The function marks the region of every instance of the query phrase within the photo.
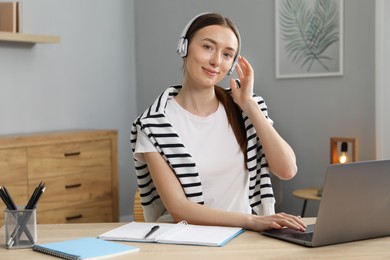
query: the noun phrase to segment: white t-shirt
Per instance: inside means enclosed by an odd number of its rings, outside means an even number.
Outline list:
[[[189,153],[193,157],[197,167],[201,181],[205,205],[209,207],[230,211],[246,213],[251,213],[248,196],[249,190],[249,175],[244,163],[244,159],[243,154],[238,144],[231,126],[229,125],[225,110],[221,102],[216,112],[206,117],[203,117],[192,114],[183,108],[173,99],[168,101],[165,112],[168,120],[178,134]],[[142,132],[138,136],[134,154],[137,159],[144,162],[142,153],[157,151],[148,137]]]

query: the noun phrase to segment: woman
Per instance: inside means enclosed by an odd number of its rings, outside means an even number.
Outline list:
[[[136,119],[132,128],[131,142],[134,155],[138,183],[146,221],[170,221],[177,222],[183,220],[193,224],[208,225],[236,226],[251,230],[260,231],[266,229],[288,227],[303,231],[306,226],[299,217],[283,213],[274,214],[274,199],[269,175],[270,171],[281,179],[291,179],[297,172],[295,155],[289,145],[281,138],[272,125],[272,120],[268,118],[266,106],[262,98],[253,94],[254,77],[252,68],[248,61],[239,54],[241,44],[238,30],[228,18],[216,13],[205,13],[197,16],[186,25],[179,42],[178,52],[183,58],[184,79],[181,86],[171,87],[161,94],[151,107]],[[230,80],[230,91],[216,86],[226,75],[230,75],[236,68],[239,81]]]

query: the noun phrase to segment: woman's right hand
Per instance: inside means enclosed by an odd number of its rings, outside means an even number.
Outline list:
[[[267,216],[260,216],[236,212],[231,212],[212,208],[189,201],[185,195],[182,187],[178,179],[171,168],[159,153],[155,152],[144,153],[145,161],[147,162],[150,173],[156,188],[165,207],[172,217],[175,222],[186,220],[189,224],[205,225],[228,226],[233,226],[255,231],[261,231],[269,229],[279,229],[286,227],[301,231],[305,230],[306,226],[300,217],[283,213]]]
[[[300,216],[296,216],[284,213],[278,213],[274,215],[264,216],[260,216],[252,215],[249,226],[246,228],[255,231],[261,231],[271,229],[280,229],[285,227],[293,229],[299,231],[304,232],[307,226],[302,220]]]

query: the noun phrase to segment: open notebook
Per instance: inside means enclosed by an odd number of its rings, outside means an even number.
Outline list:
[[[110,240],[141,242],[149,242],[160,243],[179,244],[213,246],[222,246],[235,237],[245,231],[241,228],[231,227],[211,226],[191,225],[184,221],[176,224],[170,223],[151,223],[131,222],[120,227],[99,235],[99,239]],[[145,238],[145,236],[151,229],[158,225],[159,229],[154,232],[149,237]]]

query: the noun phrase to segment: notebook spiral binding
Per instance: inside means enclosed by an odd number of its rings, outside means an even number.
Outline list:
[[[35,251],[36,251],[50,255],[58,257],[69,260],[77,260],[81,258],[79,256],[66,253],[57,251],[44,248],[39,246],[40,245],[36,245],[31,248]]]

